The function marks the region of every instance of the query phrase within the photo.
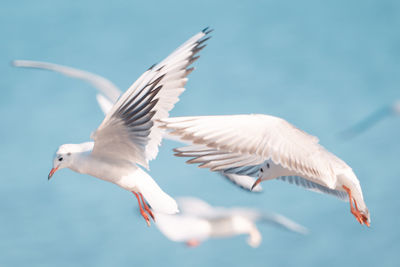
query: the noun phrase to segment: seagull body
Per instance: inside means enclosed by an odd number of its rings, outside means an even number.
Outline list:
[[[250,246],[257,247],[261,242],[262,236],[257,227],[256,222],[262,222],[276,225],[285,229],[303,234],[307,233],[307,229],[281,215],[269,213],[264,213],[254,209],[244,208],[234,208],[212,207],[207,203],[199,199],[191,197],[186,197],[182,198],[178,198],[178,203],[182,212],[178,215],[172,215],[155,213],[156,225],[163,234],[172,241],[179,242],[184,242],[189,246],[193,247],[210,238],[224,238],[239,235],[248,235],[247,241]]]
[[[318,138],[312,136],[297,128],[283,119],[268,115],[253,114],[249,115],[213,116],[180,117],[161,119],[162,127],[168,129],[170,134],[177,136],[186,142],[190,141],[191,145],[175,149],[176,156],[192,158],[187,163],[197,163],[203,168],[208,168],[212,171],[258,178],[253,185],[253,188],[263,181],[277,178],[306,188],[310,190],[333,195],[343,200],[349,199],[352,213],[361,224],[369,225],[370,221],[369,212],[364,201],[360,183],[351,168],[343,161],[320,145]]]
[[[118,100],[114,99],[118,96],[117,87],[111,95],[104,91],[105,99],[110,102],[116,100],[114,104],[108,107],[105,119],[91,137],[95,141],[78,144],[65,144],[59,147],[53,162],[53,167],[49,175],[49,180],[58,169],[68,168],[79,173],[87,174],[115,184],[135,194],[142,214],[148,225],[150,225],[149,215],[154,218],[152,212],[145,202],[147,201],[154,211],[171,214],[178,212],[177,202],[164,192],[150,176],[137,165],[140,165],[148,169],[148,162],[156,157],[163,134],[163,130],[158,127],[158,120],[168,117],[170,111],[179,99],[179,95],[184,91],[184,87],[187,81],[187,76],[194,68],[187,68],[198,58],[197,53],[206,46],[202,44],[210,37],[204,37],[212,31],[206,29],[195,35],[178,48],[160,63],[151,67],[144,73],[132,85]]]

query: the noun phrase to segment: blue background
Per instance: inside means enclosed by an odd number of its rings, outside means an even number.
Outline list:
[[[110,266],[337,266],[341,265],[398,266],[400,209],[398,195],[400,169],[399,152],[400,120],[394,117],[387,119],[353,140],[344,142],[335,135],[373,111],[399,98],[400,66],[400,2],[395,0],[337,1],[117,1],[3,1],[0,10],[0,125],[0,213],[0,266],[69,266],[73,265]],[[95,100],[95,89],[84,83],[49,72],[11,68],[9,62],[14,59],[27,59],[47,61],[76,67],[103,75],[125,90],[148,67],[163,58],[185,40],[206,26],[211,26],[215,31],[187,85],[187,90],[172,112],[172,116],[253,113],[264,113],[282,117],[308,132],[319,137],[323,145],[347,162],[354,170],[360,180],[372,220],[371,228],[359,225],[349,211],[349,205],[332,197],[313,193],[279,181],[263,182],[264,194],[249,194],[233,186],[213,173],[184,164],[184,159],[173,158],[171,149],[178,145],[170,141],[164,142],[157,159],[151,163],[151,174],[165,191],[173,196],[192,195],[200,197],[215,205],[256,207],[281,213],[308,227],[312,233],[306,237],[260,225],[264,243],[257,249],[249,248],[243,236],[207,242],[194,250],[168,240],[154,227],[148,228],[136,212],[137,202],[133,195],[111,184],[66,170],[59,171],[49,183],[47,177],[56,148],[63,143],[85,142],[104,118]]]

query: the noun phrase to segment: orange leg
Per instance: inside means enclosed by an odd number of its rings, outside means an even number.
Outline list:
[[[140,212],[143,217],[146,221],[147,225],[150,226],[150,220],[148,216],[143,209],[141,203],[140,199],[137,193],[132,191],[132,192],[136,197],[137,198],[140,210]]]
[[[142,194],[140,193],[138,193],[142,201],[144,208],[151,217],[153,220],[154,222],[155,220],[154,216],[152,212],[146,203],[144,199]]]
[[[186,242],[186,246],[191,247],[198,247],[196,246],[200,245],[200,241],[195,239],[191,239],[187,241]]]
[[[360,212],[358,208],[357,203],[351,194],[351,190],[347,187],[343,185],[344,190],[348,193],[349,199],[350,204],[351,212],[355,217],[360,224],[364,224],[365,223],[368,227],[370,226],[368,221],[367,217]],[[353,204],[354,202],[354,206],[353,208]]]

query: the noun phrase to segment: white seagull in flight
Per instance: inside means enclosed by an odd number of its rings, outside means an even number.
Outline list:
[[[283,119],[268,115],[252,114],[250,115],[206,116],[165,118],[161,120],[163,127],[169,130],[170,134],[178,136],[184,141],[192,143],[188,146],[175,149],[176,156],[192,158],[187,163],[200,163],[200,167],[224,173],[258,178],[252,187],[263,181],[277,178],[306,188],[313,191],[334,195],[343,200],[349,199],[351,211],[360,224],[370,225],[370,214],[364,201],[360,183],[353,171],[346,163],[320,145],[318,138],[312,136],[297,128]]]
[[[202,242],[210,238],[224,238],[244,234],[249,236],[247,243],[253,247],[258,247],[262,241],[262,236],[257,227],[256,223],[265,223],[274,225],[298,233],[305,234],[309,231],[302,226],[279,214],[267,213],[259,211],[255,209],[236,207],[231,208],[213,207],[204,201],[193,197],[182,197],[177,199],[181,212],[177,215],[162,214],[155,212],[156,224],[157,228],[169,239],[176,242],[185,242],[188,246],[193,247],[197,246]]]
[[[177,202],[164,192],[149,175],[137,165],[140,165],[148,169],[148,161],[156,157],[163,134],[163,130],[158,127],[159,119],[167,118],[170,111],[178,101],[187,81],[187,75],[194,69],[188,67],[198,58],[197,53],[205,46],[204,42],[211,37],[204,37],[212,31],[206,28],[188,40],[161,62],[151,67],[139,77],[125,93],[116,101],[119,90],[114,86],[114,91],[102,92],[111,101],[116,103],[106,110],[102,107],[107,115],[96,131],[90,137],[95,141],[78,144],[65,144],[59,147],[53,162],[53,167],[48,176],[49,180],[58,169],[69,168],[74,171],[90,175],[115,184],[133,193],[137,198],[141,214],[150,226],[149,216],[154,217],[146,202],[146,200],[154,211],[170,214],[178,212]],[[96,76],[92,82],[100,77]]]
[[[107,114],[113,105],[114,105],[121,93],[120,89],[109,80],[99,75],[86,71],[70,67],[52,63],[46,62],[26,60],[12,60],[12,65],[16,67],[20,67],[40,69],[52,71],[62,74],[66,76],[82,80],[90,84],[99,91],[96,96],[98,103],[104,114]],[[252,177],[247,175],[240,175],[232,173],[228,173],[221,171],[220,174],[227,179],[241,188],[253,192],[261,192],[263,187],[259,184],[252,188],[256,180]],[[180,139],[175,136],[171,135],[166,132],[163,137],[164,138],[182,142]]]

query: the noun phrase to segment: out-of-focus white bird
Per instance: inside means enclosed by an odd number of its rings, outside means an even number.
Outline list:
[[[333,195],[344,200],[349,199],[352,213],[360,223],[369,226],[370,222],[370,215],[364,200],[360,184],[352,169],[344,162],[319,144],[318,138],[312,136],[297,128],[283,119],[267,115],[254,114],[250,115],[212,116],[182,117],[168,118],[161,120],[162,126],[181,139],[192,143],[192,145],[175,149],[176,156],[192,158],[187,163],[199,163],[201,167],[215,171],[258,178],[253,187],[263,181],[277,178],[306,188],[310,190]]]
[[[121,92],[111,81],[103,77],[93,73],[78,69],[66,66],[45,62],[25,60],[16,60],[12,62],[13,66],[18,67],[32,68],[49,70],[52,71],[57,72],[70,77],[80,79],[87,82],[93,86],[99,91],[96,97],[100,107],[106,115],[118,98]],[[263,187],[259,184],[252,188],[256,180],[252,176],[246,175],[240,175],[232,173],[227,173],[221,170],[220,174],[228,180],[245,190],[256,192],[261,192]],[[182,142],[180,139],[175,136],[164,133],[164,138]]]
[[[74,78],[80,79],[87,82],[99,90],[99,91],[96,97],[102,111],[106,114],[110,111],[112,107],[118,99],[121,94],[120,89],[116,86],[109,80],[103,77],[93,73],[78,69],[56,64],[46,62],[26,60],[12,60],[12,65],[16,67],[20,67],[42,69],[48,70],[60,73],[67,76]]]
[[[268,223],[297,233],[306,234],[309,230],[281,215],[277,214],[261,212],[257,210],[248,208],[233,208],[213,207],[202,200],[191,197],[177,198],[181,213],[177,215],[162,214],[155,211],[156,225],[161,232],[169,239],[176,242],[184,242],[189,246],[196,246],[207,239],[212,238],[221,238],[244,234],[250,236],[247,240],[248,244],[253,247],[258,247],[262,240],[262,236],[257,227],[256,223]]]
[[[90,175],[115,184],[135,194],[138,201],[141,214],[150,226],[149,216],[154,217],[145,200],[149,203],[154,211],[172,214],[178,212],[177,202],[164,192],[149,175],[137,165],[140,165],[148,169],[148,162],[156,157],[163,134],[163,130],[158,127],[158,119],[167,118],[170,111],[178,101],[187,81],[187,75],[194,69],[188,67],[198,58],[197,53],[205,46],[204,42],[209,39],[208,35],[211,31],[207,28],[195,35],[179,47],[159,64],[154,65],[141,75],[132,85],[115,103],[107,113],[106,117],[95,132],[91,136],[94,141],[80,144],[65,144],[59,147],[53,162],[53,167],[48,176],[49,180],[58,169],[69,168],[74,171]],[[114,91],[106,91],[102,92],[112,101],[118,95],[114,86]]]
[[[400,99],[391,105],[385,106],[375,111],[367,117],[345,130],[339,134],[342,138],[346,139],[350,139],[355,137],[361,134],[369,129],[384,119],[391,116],[400,116]]]

